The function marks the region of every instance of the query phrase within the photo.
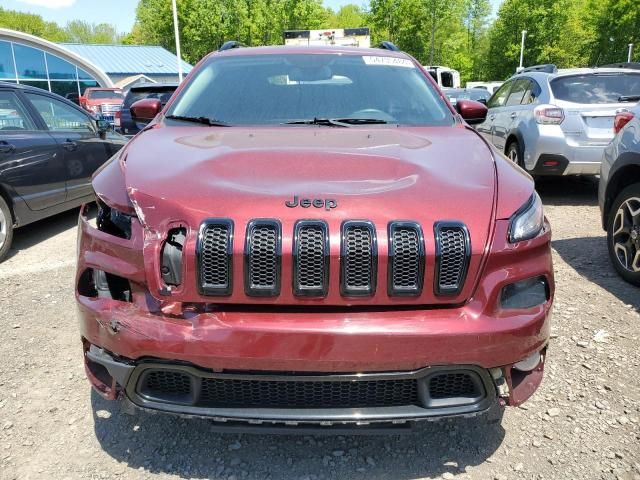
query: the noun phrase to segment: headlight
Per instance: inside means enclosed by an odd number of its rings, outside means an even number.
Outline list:
[[[544,214],[542,202],[537,192],[534,192],[526,204],[515,213],[510,221],[509,236],[509,241],[513,243],[534,238],[541,232],[544,226]]]
[[[108,206],[98,198],[97,203],[98,207],[97,224],[98,230],[120,238],[129,239],[131,238],[131,226],[132,216],[126,214]]]

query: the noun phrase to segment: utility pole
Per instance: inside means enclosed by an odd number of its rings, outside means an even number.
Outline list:
[[[520,56],[520,60],[518,69],[515,71],[518,73],[524,69],[523,64],[523,56],[524,52],[525,40],[527,34],[527,30],[522,30],[521,47]]]
[[[180,43],[178,23],[177,9],[176,4],[176,0],[172,0],[173,16],[174,30],[175,34],[176,50],[178,70],[179,82],[181,83],[183,79],[182,64],[181,56]]]
[[[628,46],[628,57],[627,62],[632,62],[633,51],[634,45],[633,43],[629,43]]]

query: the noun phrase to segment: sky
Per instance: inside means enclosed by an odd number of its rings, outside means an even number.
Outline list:
[[[125,33],[130,31],[135,19],[136,0],[111,0],[107,1],[85,0],[0,0],[0,6],[4,8],[38,14],[46,20],[55,22],[64,26],[68,21],[78,19],[92,23],[107,23],[115,25],[118,31]],[[325,5],[335,10],[348,3],[368,3],[358,0],[324,0]],[[495,12],[502,0],[490,0]]]

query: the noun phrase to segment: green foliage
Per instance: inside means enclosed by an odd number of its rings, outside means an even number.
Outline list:
[[[354,28],[363,27],[368,25],[368,17],[366,12],[360,7],[354,4],[343,5],[337,12],[330,11],[326,26],[332,28]]]
[[[370,0],[370,25],[373,29],[373,42],[377,43],[382,40],[390,40],[419,60],[423,64],[444,65],[459,69],[463,82],[480,76],[483,65],[482,59],[486,48],[486,35],[491,9],[489,0]]]
[[[586,53],[589,59],[590,64],[597,65],[626,61],[628,53],[628,43],[635,44],[634,61],[640,61],[640,5],[637,0],[590,0],[589,5],[591,11],[595,13],[585,19],[589,28],[594,32],[591,41],[587,46]]]
[[[324,7],[321,0],[177,0],[177,6],[181,44],[184,60],[195,63],[208,53],[218,48],[225,40],[235,39],[248,46],[275,44],[282,44],[284,30],[301,29],[315,29],[328,27],[334,13]],[[135,43],[158,44],[175,52],[175,41],[171,7],[171,2],[164,0],[140,0],[136,13],[136,24],[132,36],[126,40]],[[352,20],[361,10],[346,9],[342,15]]]
[[[115,27],[106,23],[92,24],[78,20],[71,21],[64,28],[53,22],[44,21],[40,15],[26,13],[0,8],[0,27],[24,32],[55,42],[96,43],[108,44],[121,43],[124,36],[118,33]]]
[[[75,20],[68,23],[65,30],[68,37],[68,41],[76,43],[114,44],[122,43],[122,38],[125,36],[118,33],[114,26],[106,23],[94,24],[78,20]]]
[[[44,38],[51,41],[57,42],[66,41],[68,38],[66,32],[55,23],[44,21],[42,17],[38,15],[19,12],[11,10],[6,10],[0,7],[0,27],[20,31]]]

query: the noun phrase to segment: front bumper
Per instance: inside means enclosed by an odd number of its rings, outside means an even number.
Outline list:
[[[473,297],[463,305],[346,307],[251,305],[196,305],[156,301],[145,288],[145,268],[138,239],[127,240],[115,238],[91,228],[82,216],[79,232],[78,288],[76,294],[88,377],[98,392],[108,399],[122,398],[140,408],[253,423],[258,422],[336,424],[371,422],[403,422],[447,416],[480,414],[499,402],[517,406],[532,395],[542,380],[545,357],[534,370],[525,374],[514,369],[512,365],[544,349],[548,344],[553,288],[549,230],[534,239],[513,246],[506,243],[508,222],[498,221],[493,249]],[[305,382],[310,376],[315,381],[367,381],[372,376],[424,379],[442,369],[452,372],[466,371],[479,380],[482,394],[435,408],[424,401],[384,407],[294,408],[245,408],[199,404],[195,394],[181,402],[142,394],[139,385],[142,372],[152,367],[168,370],[187,369],[190,385],[199,385],[204,379],[247,374],[246,382],[268,381],[264,377],[276,375],[275,381]],[[501,287],[511,282],[544,274],[549,284],[549,298],[544,304],[522,310],[505,310],[497,307]],[[92,268],[128,279],[133,294],[130,302],[89,295],[81,283]]]

